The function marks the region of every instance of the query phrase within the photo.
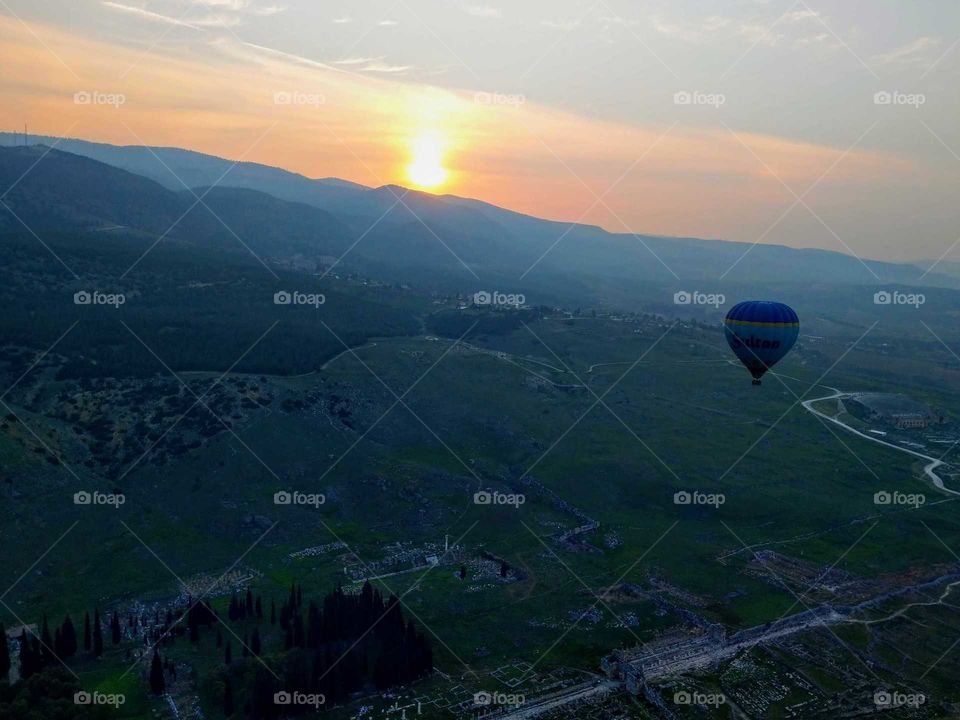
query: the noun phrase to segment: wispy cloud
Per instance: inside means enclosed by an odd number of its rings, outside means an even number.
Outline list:
[[[377,26],[384,27],[388,27],[400,25],[398,21],[389,19],[386,19],[379,22]]]
[[[384,58],[382,57],[351,57],[333,61],[333,64],[340,66],[349,66],[364,65],[380,61]]]
[[[471,16],[492,19],[498,19],[502,18],[502,11],[498,8],[487,5],[466,5],[464,8],[464,12]]]
[[[360,72],[367,72],[393,74],[403,74],[413,68],[410,66],[390,65],[384,63],[374,62],[359,68]]]
[[[879,65],[891,65],[928,66],[932,60],[930,52],[939,47],[942,42],[937,38],[922,35],[911,42],[896,48],[890,52],[876,55],[871,58],[873,63]]]
[[[345,17],[340,17],[332,19],[331,22],[334,24],[348,24],[352,22],[352,18],[344,16]]]
[[[137,7],[126,5],[108,0],[102,0],[102,5],[108,8],[125,13],[138,16],[151,21],[191,28],[195,30],[203,29],[196,24],[182,20],[178,18],[162,14]]]
[[[568,32],[577,27],[580,23],[576,20],[556,20],[546,19],[541,21],[541,25],[549,28]]]

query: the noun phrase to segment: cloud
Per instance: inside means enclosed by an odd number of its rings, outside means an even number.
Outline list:
[[[347,66],[364,65],[377,62],[382,60],[382,57],[354,57],[350,58],[346,58],[334,61],[333,64],[340,66]]]
[[[287,7],[276,5],[265,6],[257,7],[251,10],[252,14],[259,16],[272,16],[286,11]]]
[[[379,22],[378,26],[382,27],[386,27],[395,26],[399,25],[399,22],[394,20],[387,19]]]
[[[388,65],[384,63],[373,62],[358,69],[362,72],[368,72],[392,74],[402,74],[411,69],[411,66]]]
[[[352,18],[348,17],[338,17],[340,18],[335,18],[330,21],[334,24],[348,24],[352,22]]]
[[[541,20],[541,25],[549,28],[568,32],[574,29],[580,24],[579,21],[573,20],[548,20]]]
[[[464,7],[464,11],[469,15],[476,17],[494,19],[498,19],[502,18],[502,11],[498,8],[487,5],[468,5]]]
[[[191,28],[195,30],[202,30],[197,24],[187,22],[175,17],[164,15],[138,7],[130,6],[108,0],[102,0],[102,5],[111,9],[122,12],[138,16],[151,21]]]
[[[911,42],[901,46],[887,53],[875,55],[871,59],[873,63],[880,65],[928,66],[931,62],[928,52],[939,47],[941,43],[940,39],[922,35]]]
[[[195,5],[219,8],[236,11],[244,9],[248,4],[247,0],[192,0],[193,4]]]

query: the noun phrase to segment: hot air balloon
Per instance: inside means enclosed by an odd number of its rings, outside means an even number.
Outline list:
[[[738,358],[753,376],[753,385],[760,385],[762,376],[791,350],[799,335],[799,318],[793,309],[782,303],[770,301],[745,301],[734,306],[725,317],[725,334],[729,345]]]

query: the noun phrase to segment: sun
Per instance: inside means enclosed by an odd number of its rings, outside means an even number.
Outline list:
[[[443,167],[444,141],[436,135],[422,135],[414,140],[412,144],[412,161],[407,168],[407,174],[410,181],[416,186],[429,189],[436,188],[443,184],[448,178],[448,171]]]

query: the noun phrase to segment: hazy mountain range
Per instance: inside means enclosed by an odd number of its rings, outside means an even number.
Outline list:
[[[109,145],[78,140],[31,136],[27,147],[21,134],[2,133],[0,143],[0,185],[13,188],[2,199],[13,212],[0,213],[0,229],[41,231],[124,232],[172,242],[198,243],[254,255],[265,262],[309,268],[342,256],[339,272],[354,270],[399,280],[430,281],[434,286],[468,290],[485,288],[538,293],[543,301],[591,301],[615,305],[651,295],[661,298],[672,289],[772,288],[787,282],[787,296],[815,285],[876,286],[886,283],[960,288],[960,280],[948,271],[926,274],[915,266],[860,259],[834,252],[722,241],[610,233],[598,227],[543,220],[477,201],[449,195],[436,196],[395,186],[372,188],[333,178],[312,179],[274,167],[228,160],[178,148]]]

